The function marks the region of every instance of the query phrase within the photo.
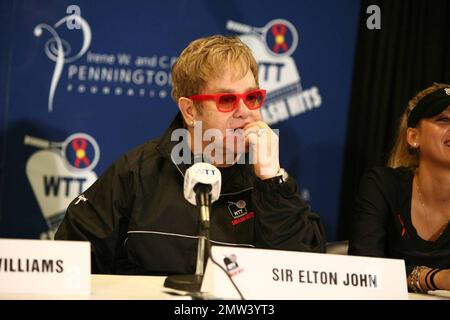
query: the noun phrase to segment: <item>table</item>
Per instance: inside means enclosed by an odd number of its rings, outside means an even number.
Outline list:
[[[134,276],[112,275],[99,275],[95,274],[91,276],[91,295],[48,295],[26,294],[13,294],[15,295],[0,294],[0,300],[93,300],[191,300],[192,298],[184,292],[166,288],[163,286],[165,277],[149,276]],[[408,293],[408,300],[450,300],[450,291],[439,290],[436,294],[441,294],[439,295]]]

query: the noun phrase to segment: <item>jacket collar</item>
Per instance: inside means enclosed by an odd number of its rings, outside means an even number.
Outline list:
[[[173,149],[180,141],[172,141],[171,139],[173,131],[177,129],[185,128],[184,122],[180,110],[174,118],[169,126],[161,137],[159,142],[156,148],[162,156],[175,165],[181,172],[184,176],[185,172],[189,166],[189,165],[183,163],[178,165],[174,162],[172,158],[171,153]],[[191,161],[192,159],[192,153],[191,156]]]

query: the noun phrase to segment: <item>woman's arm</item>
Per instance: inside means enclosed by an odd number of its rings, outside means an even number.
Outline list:
[[[425,293],[431,290],[450,290],[450,269],[431,268],[423,266],[416,266],[408,276],[407,280],[408,284],[408,288],[412,291],[420,293]]]

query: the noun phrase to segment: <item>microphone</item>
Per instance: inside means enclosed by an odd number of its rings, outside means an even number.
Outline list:
[[[199,208],[200,223],[199,230],[199,238],[197,252],[196,270],[194,275],[173,275],[166,278],[163,286],[179,290],[194,292],[199,292],[203,278],[204,270],[205,239],[209,241],[210,215],[211,204],[219,198],[221,187],[221,173],[216,167],[208,163],[202,162],[197,162],[188,169],[185,174],[183,192],[186,200]]]
[[[208,163],[202,162],[197,162],[186,171],[184,182],[184,196],[187,201],[194,205],[198,206],[200,209],[200,220],[203,228],[209,229],[210,223],[210,217],[209,215],[211,204],[219,198],[221,186],[221,173],[216,167]]]

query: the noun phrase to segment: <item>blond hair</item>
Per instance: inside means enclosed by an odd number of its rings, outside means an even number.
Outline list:
[[[172,67],[172,98],[176,102],[182,97],[188,97],[195,94],[199,94],[206,84],[209,79],[218,77],[224,72],[224,68],[230,65],[236,66],[237,76],[241,78],[246,75],[249,69],[250,69],[258,86],[258,66],[249,47],[236,37],[215,35],[208,37],[202,38],[192,41],[183,51]]]
[[[419,153],[417,150],[410,147],[407,141],[408,117],[411,112],[422,98],[438,90],[449,86],[448,84],[438,83],[434,83],[434,84],[419,92],[408,102],[407,107],[401,118],[396,141],[386,166],[393,168],[400,167],[406,167],[412,170],[416,169],[419,164]]]

